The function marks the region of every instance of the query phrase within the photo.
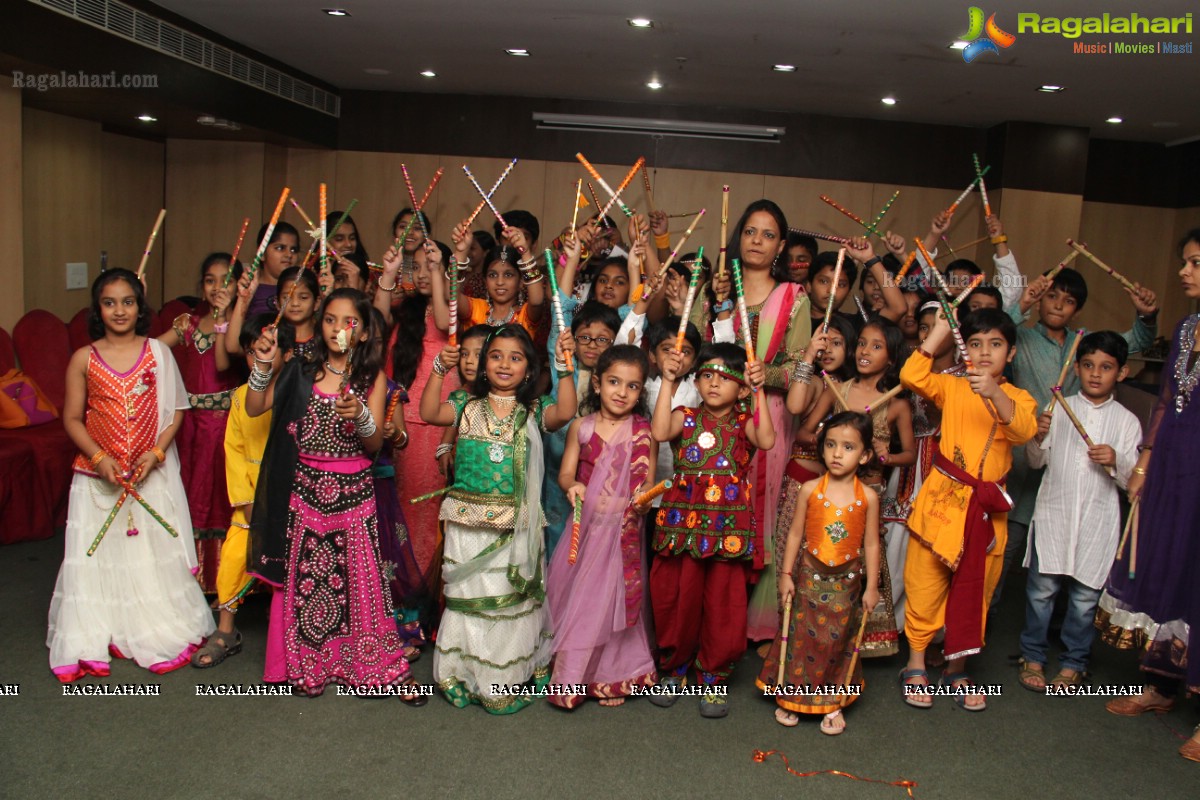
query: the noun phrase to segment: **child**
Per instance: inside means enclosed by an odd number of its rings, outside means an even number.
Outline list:
[[[1082,682],[1095,633],[1093,625],[1097,604],[1116,553],[1121,516],[1117,489],[1126,487],[1138,455],[1141,427],[1137,417],[1114,400],[1115,385],[1126,377],[1127,342],[1117,333],[1104,331],[1085,335],[1077,351],[1075,371],[1080,380],[1080,393],[1063,400],[1080,419],[1095,445],[1089,448],[1064,412],[1041,414],[1035,439],[1026,445],[1029,465],[1036,469],[1048,465],[1038,496],[1030,529],[1025,564],[1029,569],[1026,590],[1026,623],[1021,635],[1021,685],[1036,692],[1046,690],[1047,637],[1051,614],[1060,589],[1068,593],[1067,612],[1062,624],[1063,652],[1058,673],[1049,683],[1056,687],[1074,686]],[[1115,470],[1115,483],[1104,469]]]
[[[540,255],[529,252],[524,232],[510,228],[510,237],[515,245],[511,247],[504,247],[490,254],[484,276],[487,299],[481,300],[467,296],[460,296],[456,302],[459,315],[458,328],[463,329],[478,325],[497,326],[513,322],[525,328],[532,338],[536,337],[539,323],[542,318],[546,297],[544,275],[539,263]],[[474,240],[469,231],[468,222],[464,219],[453,231],[452,237],[455,247],[455,259],[459,269],[468,269],[470,264],[468,253]],[[433,310],[440,330],[449,330],[449,300],[439,294]],[[520,248],[526,251],[520,255]]]
[[[468,329],[459,335],[459,361],[457,370],[460,384],[464,386],[472,385],[478,373],[484,343],[495,329],[493,326],[477,325]],[[438,471],[448,481],[453,481],[454,446],[457,439],[457,430],[453,427],[447,427],[444,432],[437,450]]]
[[[192,574],[196,566],[196,554],[174,439],[189,403],[171,351],[156,340],[146,338],[151,318],[140,279],[127,269],[109,269],[93,282],[89,331],[94,343],[75,352],[68,367],[64,427],[79,452],[74,462],[63,561],[50,605],[47,641],[52,671],[63,684],[85,676],[108,677],[110,656],[129,659],[159,675],[186,665],[192,652],[213,629],[212,615]],[[174,528],[175,537],[122,487],[123,480],[136,485],[139,496]],[[110,516],[118,519],[103,539],[94,539]]]
[[[674,316],[669,316],[651,325],[646,337],[649,346],[648,361],[653,375],[646,380],[645,389],[647,408],[654,408],[662,386],[662,372],[661,367],[675,350],[680,319]],[[700,398],[695,385],[695,377],[692,373],[697,354],[701,348],[701,337],[695,326],[688,322],[683,343],[678,352],[681,357],[674,395],[671,400],[673,408],[683,406],[693,408],[700,405]],[[654,469],[655,482],[671,479],[674,470],[674,457],[669,447],[660,447]],[[652,502],[655,508],[660,506],[663,497],[659,496]],[[633,344],[641,345],[640,332]]]
[[[291,326],[294,332],[292,352],[289,357],[307,358],[315,345],[315,314],[321,293],[316,274],[302,265],[283,270],[274,289],[274,296],[270,310],[272,324],[277,317]],[[252,278],[244,276],[239,280],[238,296],[229,322],[236,330],[240,330],[247,316],[255,316],[251,299],[256,296],[259,285],[258,275]],[[238,339],[226,337],[226,352],[231,355],[240,355],[244,351],[238,350]],[[287,305],[280,317],[277,312],[285,301]]]
[[[215,347],[218,328],[227,328],[225,317],[233,291],[223,286],[225,277],[231,268],[229,254],[214,253],[206,257],[201,268],[201,289],[205,299],[192,313],[179,315],[159,340],[179,354],[178,365],[184,381],[191,413],[185,414],[176,439],[181,465],[181,474],[189,506],[199,568],[197,577],[205,593],[215,593],[221,542],[230,523],[231,512],[226,491],[223,440],[231,393],[240,382],[237,372],[233,371],[223,347]],[[235,279],[240,272],[239,264],[232,267]]]
[[[587,684],[586,694],[551,694],[549,702],[571,710],[589,696],[600,698],[600,705],[617,706],[637,687],[653,686],[657,681],[643,610],[645,595],[643,516],[650,506],[634,506],[633,497],[651,486],[654,444],[645,410],[644,384],[649,366],[645,354],[633,345],[616,345],[605,352],[597,363],[582,410],[589,413],[571,423],[558,481],[572,504],[583,504],[579,540],[556,550],[547,575],[547,601],[555,633],[553,684],[559,687]]]
[[[881,600],[878,586],[880,575],[879,500],[855,475],[872,460],[872,423],[868,415],[842,411],[831,418],[818,436],[818,447],[827,470],[824,476],[804,483],[797,503],[806,513],[795,515],[788,533],[780,586],[785,603],[792,601],[787,652],[780,637],[775,638],[756,683],[762,690],[774,689],[777,707],[775,719],[788,728],[798,724],[797,713],[824,714],[820,728],[825,735],[840,735],[846,728],[841,710],[858,698],[850,689],[863,684],[860,664],[849,672],[857,648],[855,607],[861,593],[862,614],[869,614]],[[845,686],[846,693],[784,695],[777,684],[781,658],[785,663],[785,682],[791,686]],[[803,555],[797,578],[796,561],[802,549]]]
[[[815,331],[822,326],[830,296],[834,292],[833,314],[844,318],[856,327],[863,321],[857,314],[846,313],[839,310],[850,292],[858,273],[857,267],[853,259],[847,258],[843,259],[843,264],[837,286],[832,286],[838,258],[838,251],[825,251],[817,256],[809,269],[805,289],[810,300],[809,310],[811,330]]]
[[[247,384],[233,391],[223,439],[225,481],[229,502],[233,509],[230,526],[224,537],[216,575],[216,584],[219,613],[217,629],[191,657],[192,667],[210,668],[242,650],[242,636],[235,626],[235,617],[243,597],[253,585],[253,578],[248,578],[246,568],[249,526],[260,468],[270,429],[271,412],[252,418],[246,412]],[[273,314],[265,313],[247,320],[240,333],[240,347],[245,353],[247,368],[252,370],[255,363],[253,345],[274,320]],[[282,326],[277,330],[278,348],[270,366],[273,371],[281,370],[285,352],[291,349],[291,326]],[[223,342],[218,341],[217,348],[223,347]]]
[[[441,402],[441,380],[459,361],[459,349],[447,345],[433,364],[433,373],[421,399],[421,418],[431,425],[458,426],[458,468],[439,515],[446,527],[443,568],[445,610],[437,633],[433,675],[448,700],[460,709],[476,701],[492,714],[510,714],[528,706],[531,698],[507,693],[504,688],[535,678],[541,686],[547,681],[551,642],[544,605],[543,516],[539,501],[544,465],[540,431],[554,431],[570,422],[576,411],[575,386],[562,356],[573,347],[569,333],[558,338],[558,401],[534,394],[541,362],[525,328],[510,324],[496,329],[484,347],[484,362],[470,391],[454,391],[447,402]]]
[[[651,698],[658,705],[670,706],[676,698],[673,691],[684,684],[687,668],[694,658],[700,680],[708,689],[699,703],[702,717],[717,718],[727,715],[726,697],[715,689],[727,680],[736,661],[746,649],[747,585],[763,564],[763,542],[754,520],[753,494],[748,484],[748,468],[756,448],[768,450],[776,443],[771,416],[760,407],[764,368],[760,360],[747,365],[744,350],[734,344],[722,343],[708,346],[701,355],[696,382],[701,401],[699,408],[672,407],[673,393],[682,368],[682,355],[672,352],[662,365],[663,383],[654,412],[652,430],[656,442],[671,442],[675,456],[675,476],[657,515],[651,582],[651,596],[659,648],[659,673],[668,676],[659,683],[669,693]],[[739,408],[755,387],[753,414]]]
[[[293,359],[277,374],[261,365],[273,361],[279,346],[270,330],[254,345],[256,365],[250,377],[245,409],[253,417],[275,408],[253,510],[250,573],[276,587],[271,609],[265,681],[285,681],[309,696],[320,695],[331,682],[358,688],[399,685],[410,680],[388,593],[379,567],[378,528],[368,454],[380,449],[386,384],[377,350],[370,345],[371,321],[367,297],[353,289],[334,290],[321,305],[321,328],[311,360]],[[410,695],[405,700],[419,705],[424,697]]]
[[[941,682],[961,692],[953,697],[959,706],[969,711],[984,711],[986,704],[965,671],[966,657],[982,650],[988,603],[1001,570],[1006,532],[1006,513],[1012,505],[1000,486],[1011,463],[1011,448],[1029,441],[1036,431],[1036,402],[1028,393],[1002,381],[1003,368],[1015,355],[1016,330],[1009,316],[986,308],[965,317],[960,328],[972,366],[964,379],[932,373],[932,358],[950,332],[950,326],[940,314],[923,347],[910,357],[901,370],[901,384],[935,404],[942,412],[942,437],[932,472],[921,488],[908,523],[916,544],[908,548],[904,576],[907,599],[905,633],[911,649],[907,667],[901,674],[905,703],[922,709],[932,706],[932,697],[917,687],[929,686],[924,655],[934,636],[944,625],[947,668]]]
[[[299,251],[299,233],[290,223],[280,220],[273,229],[259,270],[252,275],[243,275],[242,280],[249,284],[250,279],[257,279],[259,285],[253,290],[246,313],[250,317],[266,311],[272,311],[271,300],[276,294],[276,286],[283,272],[294,264]],[[268,226],[264,225],[259,231],[255,241],[261,243],[266,234]]]
[[[786,254],[787,258],[789,279],[794,283],[803,284],[807,283],[809,269],[819,253],[819,247],[816,238],[789,231],[787,237]]]

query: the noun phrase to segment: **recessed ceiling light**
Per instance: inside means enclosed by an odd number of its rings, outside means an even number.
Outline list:
[[[325,8],[321,10],[326,14],[335,17],[346,17],[350,16],[349,12],[341,8]]]
[[[437,77],[437,73],[430,69],[427,69],[420,72],[419,74],[424,77],[429,78],[433,78]]]
[[[794,65],[784,64],[776,64],[773,66],[773,70],[779,72],[792,72],[796,71],[796,67]]]
[[[948,45],[948,49],[960,50],[964,50],[970,43],[965,41],[957,40]]]
[[[1036,90],[1040,92],[1051,93],[1056,93],[1064,91],[1066,87],[1057,85],[1042,85]]]
[[[152,123],[157,122],[157,118],[149,114],[142,114],[137,117],[138,120],[144,123]]]
[[[649,28],[653,27],[653,21],[647,18],[632,18],[627,20],[629,25],[636,28]]]
[[[657,90],[663,88],[663,84],[657,79],[653,79],[646,83],[647,87],[653,90]]]
[[[1123,122],[1123,118],[1116,116],[1112,116],[1107,119],[1106,122],[1112,124],[1119,124]]]
[[[364,71],[367,74],[378,76],[384,76],[390,74],[389,70],[381,68],[365,68]]]
[[[508,49],[504,52],[511,56],[526,57],[530,55],[529,50],[522,48],[516,48],[512,49]]]
[[[894,97],[889,96],[881,98],[881,102],[886,105],[891,106],[896,105],[897,101]]]

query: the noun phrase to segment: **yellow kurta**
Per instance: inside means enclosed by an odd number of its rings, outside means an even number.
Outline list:
[[[222,547],[217,578],[218,601],[223,605],[229,603],[245,587],[249,520],[246,516],[246,509],[253,503],[262,459],[270,430],[272,414],[268,412],[258,417],[250,417],[246,412],[245,403],[248,386],[242,385],[236,389],[231,397],[231,407],[228,413],[224,443],[227,491],[233,510],[231,523]]]

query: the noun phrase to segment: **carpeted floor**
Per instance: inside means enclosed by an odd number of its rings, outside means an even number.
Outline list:
[[[911,780],[919,800],[987,798],[1195,798],[1200,796],[1200,764],[1184,761],[1175,750],[1200,719],[1198,702],[1179,703],[1170,715],[1123,719],[1106,713],[1103,698],[1049,698],[1021,689],[1012,662],[1023,613],[1023,575],[1014,576],[993,623],[988,648],[971,669],[979,684],[1002,684],[1004,692],[982,715],[962,712],[946,697],[924,712],[903,706],[896,683],[903,656],[867,661],[865,694],[847,713],[848,731],[837,739],[821,735],[815,719],[788,730],[772,721],[772,706],[752,685],[760,662],[751,651],[743,660],[730,689],[730,714],[725,720],[701,720],[693,698],[664,711],[641,699],[612,710],[590,703],[570,714],[540,702],[513,717],[493,718],[477,707],[459,711],[435,696],[425,708],[411,709],[394,700],[339,697],[331,691],[319,698],[195,696],[197,683],[255,684],[260,683],[267,603],[255,597],[239,617],[246,649],[217,668],[203,671],[188,668],[160,677],[119,661],[106,683],[162,684],[160,697],[66,697],[47,667],[46,615],[63,544],[60,538],[0,548],[0,605],[4,610],[0,686],[19,685],[19,695],[0,694],[0,796],[16,798],[79,796],[137,798],[474,798],[709,797],[904,798],[904,789],[853,781],[837,776],[793,777],[777,757],[756,764],[753,751],[778,749],[797,771],[835,770],[882,781]],[[1097,644],[1093,660],[1094,684],[1139,684],[1135,657]],[[420,681],[430,680],[432,655],[428,652],[413,668]]]

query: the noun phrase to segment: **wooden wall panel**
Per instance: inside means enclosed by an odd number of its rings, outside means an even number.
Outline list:
[[[404,186],[401,164],[406,163],[415,182],[426,181],[416,191],[420,194],[437,167],[438,159],[432,156],[413,157],[402,154],[343,151],[337,153],[335,181],[329,207],[343,209],[355,197],[359,201],[352,213],[358,226],[361,239],[365,244],[372,259],[378,260],[391,241],[390,223],[396,212],[411,204]],[[307,190],[310,200],[303,203],[316,220],[317,186],[315,184]]]
[[[286,182],[307,214],[317,223],[317,194],[319,185],[322,181],[328,184],[332,193],[331,198],[337,196],[336,176],[337,156],[336,151],[298,148],[292,148],[287,151],[287,163]],[[289,202],[282,217],[303,232],[308,226]],[[335,207],[331,206],[330,210],[342,210],[341,206]],[[358,214],[356,210],[352,215],[358,221]],[[276,198],[279,188],[275,188]],[[372,257],[376,254],[369,251]]]
[[[109,133],[101,133],[101,246],[108,254],[108,265],[136,269],[141,260],[147,239],[160,211],[164,207],[165,145],[157,142]],[[148,299],[152,306],[159,307],[174,294],[164,296],[164,258],[168,245],[164,231],[160,231],[147,262],[146,273]]]
[[[11,332],[12,328],[25,311],[25,243],[23,193],[23,148],[22,97],[21,90],[0,84],[0,141],[7,143],[0,150],[0,207],[5,210],[0,216],[0,241],[5,242],[7,258],[0,259],[0,281],[7,289],[0,294],[0,326]]]
[[[470,214],[482,199],[461,169],[465,162],[484,191],[488,191],[512,160],[501,158],[464,158],[446,155],[439,160],[445,171],[434,198],[430,201],[434,210],[430,212],[434,238],[450,245],[453,227]],[[525,210],[537,217],[543,232],[538,239],[541,246],[550,241],[563,224],[569,224],[569,218],[556,222],[547,218],[545,203],[555,192],[555,181],[548,176],[546,162],[533,160],[518,162],[494,196],[495,205],[501,213],[511,210]],[[473,223],[473,229],[492,231],[495,219],[491,211],[485,207]],[[418,195],[422,192],[436,167],[420,168],[413,176]],[[409,204],[406,194],[403,204],[395,207],[393,212]],[[565,198],[569,191],[556,193]],[[569,199],[563,205],[569,209]],[[558,185],[564,185],[566,181],[558,181]],[[398,190],[404,191],[402,183]]]

